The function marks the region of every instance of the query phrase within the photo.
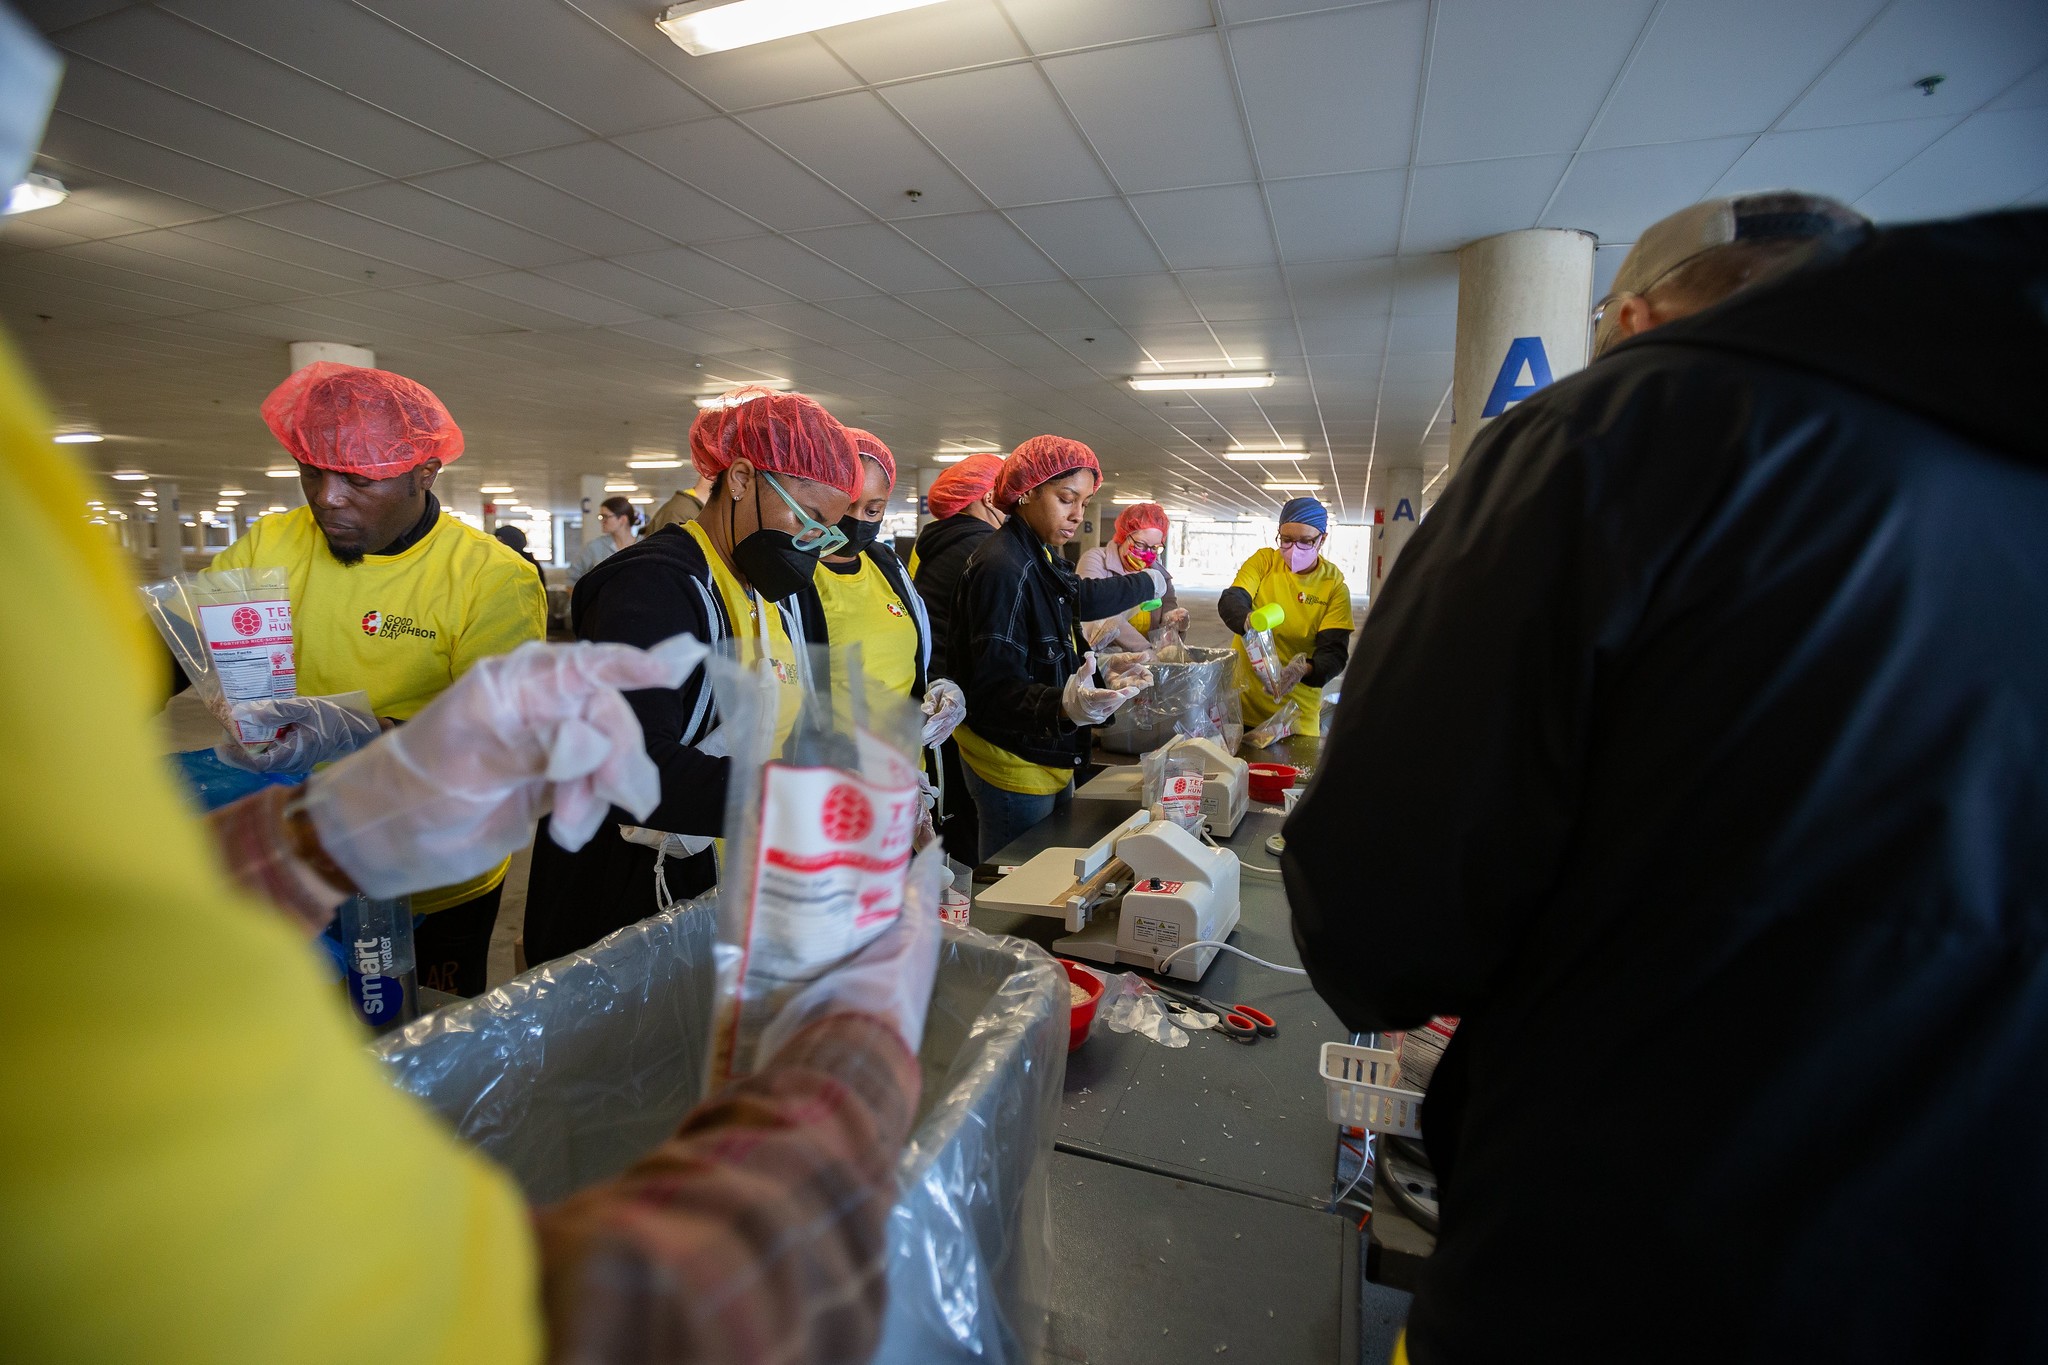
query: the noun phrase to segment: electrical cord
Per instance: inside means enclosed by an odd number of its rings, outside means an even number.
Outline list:
[[[1360,1167],[1350,1182],[1331,1202],[1325,1213],[1333,1213],[1350,1194],[1373,1164],[1372,1139],[1369,1134],[1365,1140],[1366,1150],[1361,1155]]]
[[[1286,966],[1269,961],[1222,941],[1210,940],[1198,940],[1187,943],[1158,959],[1152,969],[1156,973],[1163,973],[1167,963],[1184,952],[1203,947],[1213,947],[1231,953],[1278,972],[1294,975],[1307,976],[1305,969]]]

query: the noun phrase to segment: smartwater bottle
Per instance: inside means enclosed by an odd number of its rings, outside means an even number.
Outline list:
[[[418,1016],[417,977],[410,898],[376,899],[357,895],[344,903],[339,914],[340,937],[347,962],[347,981],[351,1005],[360,1020],[379,1033],[411,1021]]]
[[[1283,667],[1271,631],[1284,620],[1284,612],[1278,604],[1268,603],[1248,613],[1242,638],[1247,657],[1257,675],[1269,692],[1276,689]]]

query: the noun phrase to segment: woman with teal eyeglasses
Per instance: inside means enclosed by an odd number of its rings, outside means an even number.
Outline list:
[[[699,415],[689,434],[693,464],[714,485],[703,513],[690,523],[662,528],[601,561],[576,584],[571,614],[580,639],[651,645],[684,631],[711,642],[733,640],[747,663],[765,659],[782,684],[781,739],[793,725],[801,702],[807,647],[794,596],[809,587],[819,558],[846,544],[839,523],[864,478],[852,437],[820,405],[801,395],[742,388]],[[640,825],[609,824],[578,853],[568,854],[543,835],[535,841],[525,932],[527,958],[535,963],[575,951],[654,911],[657,854],[667,852],[662,877],[675,900],[703,893],[716,882],[710,842],[722,832],[729,765],[710,686],[701,671],[678,690],[628,694],[662,778],[662,804]]]

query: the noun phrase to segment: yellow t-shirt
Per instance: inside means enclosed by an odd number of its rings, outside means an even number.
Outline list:
[[[82,519],[89,489],[48,441],[53,422],[0,338],[0,570],[14,585],[15,646],[0,655],[0,750],[9,760],[0,809],[0,956],[10,967],[0,1013],[0,1325],[10,1358],[43,1362],[356,1361],[369,1341],[418,1361],[537,1361],[541,1334],[533,1240],[523,1202],[508,1178],[392,1085],[371,1058],[340,994],[318,976],[308,944],[278,913],[232,888],[201,825],[182,800],[149,726],[164,676],[134,588],[101,529]],[[419,1254],[419,1229],[432,1229],[433,1254]]]
[[[826,620],[835,685],[834,702],[841,728],[851,727],[851,696],[837,685],[847,676],[847,656],[856,643],[860,647],[866,703],[871,712],[884,713],[907,704],[916,682],[919,638],[912,610],[897,596],[880,567],[867,555],[859,555],[854,573],[844,574],[821,562],[813,573]]]
[[[767,654],[781,688],[776,739],[778,751],[793,729],[801,710],[804,692],[798,658],[778,608],[771,603],[757,600],[726,566],[699,520],[685,524],[684,532],[697,540],[705,556],[743,662],[751,665],[761,659],[760,612],[765,617],[768,639]]]
[[[527,641],[546,638],[546,599],[533,567],[502,543],[445,513],[418,543],[396,555],[370,555],[351,568],[333,557],[308,507],[262,518],[213,560],[214,569],[279,567],[288,571],[298,688],[303,696],[329,695],[361,689],[369,694],[375,714],[405,721],[416,714],[480,659],[509,652]],[[469,900],[501,883],[510,861],[458,885],[413,894],[414,911],[427,914]]]
[[[1276,547],[1263,547],[1242,565],[1232,585],[1250,593],[1255,607],[1277,602],[1286,615],[1272,635],[1283,663],[1298,654],[1312,655],[1319,631],[1354,628],[1350,595],[1342,573],[1325,555],[1306,573],[1298,575],[1288,568]],[[1295,732],[1312,736],[1320,734],[1321,687],[1303,682],[1288,694],[1300,707]],[[1254,679],[1239,689],[1244,724],[1247,731],[1271,716],[1280,705]],[[1240,637],[1233,645],[1243,664],[1241,675],[1250,680],[1249,663]]]

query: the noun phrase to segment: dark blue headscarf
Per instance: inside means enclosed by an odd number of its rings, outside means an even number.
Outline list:
[[[1316,498],[1308,496],[1298,496],[1288,500],[1282,507],[1279,517],[1280,524],[1296,523],[1312,526],[1320,532],[1327,533],[1328,525],[1327,509]]]

